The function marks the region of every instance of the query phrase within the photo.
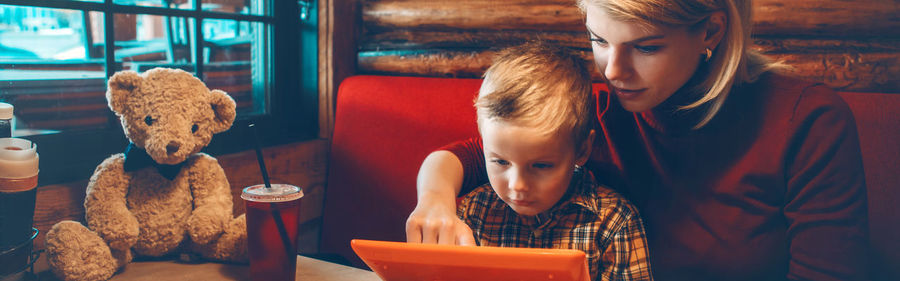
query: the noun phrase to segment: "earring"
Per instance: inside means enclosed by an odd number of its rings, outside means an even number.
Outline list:
[[[712,50],[710,48],[706,48],[705,50],[705,54],[706,56],[704,61],[707,62],[711,59],[712,54]]]
[[[575,170],[578,170],[582,168],[580,165],[576,164],[574,166]]]

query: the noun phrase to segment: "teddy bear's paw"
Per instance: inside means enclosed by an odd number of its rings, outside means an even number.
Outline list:
[[[218,239],[207,245],[198,245],[196,250],[208,259],[232,262],[244,263],[248,262],[247,251],[246,224],[245,216],[242,215],[229,222],[225,229],[225,231]]]
[[[108,208],[94,210],[87,210],[88,214],[86,216],[88,222],[88,226],[103,238],[112,249],[125,250],[129,249],[137,242],[140,231],[139,223],[134,215],[126,209]]]
[[[219,240],[220,248],[225,255],[223,255],[223,260],[248,263],[246,227],[246,219],[244,214],[232,220],[228,225],[225,232]]]
[[[110,248],[121,250],[126,250],[131,248],[137,242],[140,231],[137,220],[134,216],[129,213],[126,215],[122,215],[120,220],[107,220],[105,224],[98,225],[97,231],[109,244]]]
[[[223,233],[225,225],[225,221],[220,216],[214,215],[204,215],[200,213],[194,213],[188,221],[188,232],[192,241],[198,244],[209,244]]]
[[[63,221],[53,226],[47,234],[45,243],[48,260],[51,270],[58,277],[63,280],[75,281],[86,280],[107,280],[117,271],[117,261],[112,257],[109,247],[98,235],[77,222],[71,221]]]

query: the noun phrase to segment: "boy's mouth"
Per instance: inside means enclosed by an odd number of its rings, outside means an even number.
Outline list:
[[[534,204],[535,203],[534,201],[520,200],[512,200],[512,203],[519,206],[530,206]]]

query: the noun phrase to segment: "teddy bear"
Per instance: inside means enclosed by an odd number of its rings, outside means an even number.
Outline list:
[[[136,257],[152,257],[175,256],[192,259],[199,257],[210,260],[243,263],[247,261],[246,222],[244,215],[233,218],[231,190],[224,171],[215,158],[199,151],[209,144],[213,134],[228,130],[236,117],[235,101],[222,90],[209,90],[203,82],[189,73],[179,69],[154,68],[141,75],[133,71],[119,71],[109,79],[106,97],[110,108],[120,120],[129,144],[124,153],[112,155],[99,164],[89,181],[84,202],[86,226],[74,221],[63,221],[54,225],[46,235],[46,251],[51,271],[63,280],[107,280]]]

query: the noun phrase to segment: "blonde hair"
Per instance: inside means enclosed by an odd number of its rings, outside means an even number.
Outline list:
[[[565,130],[571,132],[576,146],[583,145],[588,138],[596,118],[591,90],[591,80],[586,61],[572,51],[543,41],[534,41],[502,50],[498,52],[491,66],[487,69],[475,105],[480,128],[483,120],[498,120],[536,128],[542,132],[553,133]]]
[[[707,124],[718,112],[733,86],[753,82],[763,73],[770,70],[784,67],[780,64],[772,62],[756,51],[749,48],[751,42],[752,12],[752,0],[578,0],[578,6],[584,13],[588,6],[601,8],[616,21],[633,22],[653,26],[661,26],[694,28],[706,20],[713,12],[722,11],[726,13],[726,25],[723,39],[715,49],[712,57],[706,64],[706,76],[693,86],[693,90],[703,94],[699,99],[690,104],[682,106],[681,109],[693,109],[709,103],[703,118],[694,128],[697,129]]]

